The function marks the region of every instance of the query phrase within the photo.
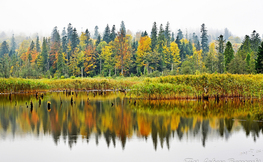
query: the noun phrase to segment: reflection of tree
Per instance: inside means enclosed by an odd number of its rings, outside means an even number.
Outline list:
[[[209,127],[209,120],[204,120],[202,123],[202,143],[205,148],[205,142],[207,138],[208,131]]]
[[[25,102],[33,101],[34,105],[38,104],[38,100],[34,98],[26,97],[19,99],[14,96],[13,98],[18,100],[18,106],[14,107],[14,103],[5,98],[0,106],[0,133],[5,132],[10,132],[14,135],[23,132],[35,134],[37,137],[40,133],[51,134],[56,145],[59,139],[62,135],[64,140],[71,148],[77,141],[79,135],[89,143],[91,135],[95,135],[96,144],[98,145],[101,137],[106,141],[108,148],[112,142],[116,147],[116,139],[120,141],[124,150],[127,140],[134,134],[139,138],[147,139],[151,135],[154,150],[156,150],[159,141],[162,148],[166,145],[169,150],[171,138],[177,138],[181,141],[186,134],[188,138],[199,138],[198,134],[202,134],[202,143],[204,147],[211,132],[216,132],[219,137],[227,136],[227,133],[231,133],[240,129],[234,129],[238,124],[234,123],[233,118],[240,118],[244,120],[236,121],[241,124],[245,131],[247,136],[251,133],[255,141],[259,137],[259,133],[263,127],[263,122],[254,122],[262,118],[258,114],[247,116],[247,110],[252,111],[253,107],[246,108],[247,104],[234,103],[230,102],[227,104],[220,102],[217,105],[212,102],[201,102],[195,103],[183,101],[178,102],[174,101],[170,101],[164,104],[153,101],[147,101],[148,104],[138,103],[140,110],[144,108],[149,109],[146,111],[139,111],[131,109],[128,100],[121,100],[121,98],[116,98],[104,101],[102,100],[90,101],[87,104],[87,96],[79,94],[74,99],[75,103],[71,107],[70,99],[72,97],[58,94],[52,97],[46,94],[40,107],[35,106],[32,111],[25,106]],[[47,101],[51,101],[51,111],[47,112]],[[172,107],[172,102],[175,106],[177,111],[170,111],[168,107]],[[260,105],[254,104],[256,112]],[[60,105],[60,95],[63,101]],[[240,107],[243,111],[238,111]],[[114,106],[110,105],[114,102]]]

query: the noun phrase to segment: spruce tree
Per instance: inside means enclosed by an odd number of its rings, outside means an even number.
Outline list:
[[[35,46],[34,41],[31,41],[30,47],[29,50],[32,51],[34,50]]]
[[[207,53],[209,51],[208,42],[208,37],[207,30],[204,23],[203,25],[202,23],[201,28],[201,47],[204,53]]]
[[[9,54],[9,47],[7,42],[5,41],[4,40],[2,44],[1,45],[0,51],[1,49],[0,54],[1,59],[3,57],[4,57],[5,54]]]
[[[228,69],[228,65],[234,57],[234,51],[232,45],[230,41],[228,41],[226,45],[225,52],[224,50],[225,65],[227,71]]]
[[[63,56],[62,50],[60,47],[58,54],[57,67],[58,72],[59,70],[59,72],[61,76],[64,72],[64,68],[65,64]]]
[[[165,35],[166,40],[167,44],[166,42],[167,47],[169,47],[171,42],[171,33],[169,25],[170,25],[168,21],[165,28],[164,36]]]
[[[182,33],[181,29],[179,29],[177,35],[177,39],[180,40],[184,38],[183,35],[183,31]]]
[[[126,35],[126,28],[124,22],[125,21],[121,21],[120,32],[121,34],[122,32],[125,38]],[[123,33],[122,31],[123,29]]]
[[[260,47],[261,39],[258,33],[257,34],[255,30],[254,30],[251,35],[251,41],[250,39],[251,45],[251,49],[255,52],[259,51],[258,50],[259,45]]]
[[[13,33],[11,40],[11,48],[9,53],[11,54],[9,56],[11,59],[12,55],[16,54],[15,53],[16,47],[15,37],[14,39],[14,35]]]
[[[42,67],[44,72],[48,70],[48,48],[47,50],[48,46],[47,48],[47,43],[45,38],[43,38],[43,40],[41,54],[42,59],[43,67]]]
[[[259,73],[263,73],[263,42],[261,42],[261,44],[258,49],[257,55],[255,68],[258,74]]]
[[[100,44],[101,40],[101,38],[100,34],[99,34],[96,41],[96,47]]]
[[[110,29],[108,25],[108,23],[105,29],[103,37],[103,41],[107,42],[108,43],[111,41],[110,36]]]
[[[90,33],[88,29],[85,30],[86,41],[85,42],[87,46],[91,44],[92,43]]]
[[[171,42],[174,42],[175,38],[174,37],[174,32],[172,32]]]
[[[163,26],[161,23],[158,35],[158,45],[157,45],[158,47],[157,52],[160,54],[161,58],[159,64],[160,71],[163,71],[165,67],[165,61],[164,63],[165,57],[163,52],[163,48],[165,45],[165,36]]]
[[[155,21],[152,27],[151,34],[151,46],[152,52],[154,50],[157,44],[157,28],[156,23]]]
[[[39,52],[41,51],[40,47],[39,36],[37,36],[36,43],[36,51]]]
[[[244,40],[238,51],[238,55],[240,55],[243,60],[245,60],[247,56],[247,54],[252,52],[250,40],[250,37],[247,35],[246,35]]]
[[[110,40],[113,41],[115,40],[116,36],[117,35],[115,29],[116,31],[115,26],[116,25],[113,25],[111,31],[110,36]]]
[[[76,28],[74,28],[72,34],[71,39],[71,43],[72,51],[74,51],[76,47],[77,47],[79,43],[79,39],[78,34]]]
[[[98,39],[98,34],[99,36],[98,28],[99,30],[98,26],[95,26],[95,29],[93,39]]]
[[[69,43],[69,39],[71,42],[72,31],[73,33],[73,28],[71,24],[71,23],[68,24],[67,33],[67,43]]]

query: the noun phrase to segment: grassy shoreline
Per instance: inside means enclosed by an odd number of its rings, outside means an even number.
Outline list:
[[[117,89],[130,89],[131,91],[127,92],[127,96],[133,98],[153,99],[157,100],[161,99],[192,98],[198,98],[203,96],[216,97],[255,97],[262,98],[263,94],[263,74],[251,75],[223,74],[202,74],[200,75],[181,75],[150,78],[136,77],[118,78],[114,79],[110,78],[96,78],[58,79],[54,80],[50,79],[24,79],[18,78],[0,79],[0,93],[13,93],[34,92],[58,90],[94,90]]]

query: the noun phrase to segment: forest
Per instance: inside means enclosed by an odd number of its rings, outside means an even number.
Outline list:
[[[134,35],[126,28],[123,20],[118,31],[114,24],[111,29],[108,24],[103,33],[99,33],[97,25],[92,36],[88,29],[80,33],[69,23],[67,27],[64,27],[61,33],[55,26],[50,36],[41,38],[37,35],[35,40],[28,37],[22,39],[16,38],[14,34],[10,37],[5,38],[0,44],[0,77],[5,78],[29,78],[33,79],[44,78],[52,78],[59,79],[81,77],[105,77],[128,76],[126,77],[141,76],[154,77],[171,75],[188,74],[196,75],[205,73],[216,74],[230,73],[235,74],[255,74],[263,72],[263,44],[259,35],[255,30],[249,35],[245,35],[242,41],[239,37],[234,37],[227,31],[214,37],[209,34],[206,26],[203,23],[200,28],[200,33],[183,33],[180,28],[177,33],[171,32],[169,21],[164,27],[161,23],[158,29],[156,22],[153,23],[151,32],[138,32]]]

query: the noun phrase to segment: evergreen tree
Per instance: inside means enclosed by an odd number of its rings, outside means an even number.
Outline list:
[[[126,28],[124,22],[125,21],[121,21],[120,32],[121,34],[122,32],[125,37],[126,35]],[[123,33],[122,31],[123,29]]]
[[[169,25],[170,25],[168,21],[165,28],[165,30],[164,34],[166,39],[167,44],[166,44],[168,48],[170,46],[171,40],[171,33]]]
[[[234,51],[232,45],[230,41],[228,41],[226,45],[226,48],[224,52],[225,64],[226,69],[228,72],[229,68],[228,70],[228,65],[234,57]]]
[[[193,42],[196,48],[196,50],[200,51],[199,50],[201,49],[200,44],[198,37],[194,32],[193,34]]]
[[[30,47],[29,50],[32,51],[34,50],[35,46],[34,41],[31,41]]]
[[[159,64],[160,71],[163,71],[165,67],[165,61],[164,63],[165,57],[163,52],[165,44],[165,39],[164,30],[162,25],[161,23],[158,35],[158,38],[157,51],[160,55],[161,57]]]
[[[62,51],[62,49],[60,48],[58,53],[57,64],[57,69],[59,72],[61,76],[64,72],[64,65],[65,67],[64,57]]]
[[[177,35],[177,39],[180,40],[184,38],[183,35],[183,31],[182,33],[181,29],[179,29]]]
[[[141,33],[141,37],[148,36],[148,34],[146,30],[145,32],[143,32]]]
[[[224,53],[225,44],[224,46],[225,41],[223,37],[223,35],[220,35],[218,38],[217,43],[217,47],[216,48],[218,51],[218,53]]]
[[[251,35],[251,41],[250,39],[251,45],[251,49],[255,52],[259,51],[258,50],[259,45],[260,47],[261,39],[258,33],[257,34],[255,30],[254,30]]]
[[[96,46],[98,46],[99,45],[101,41],[101,37],[100,34],[99,34],[96,41]]]
[[[66,53],[67,51],[67,37],[65,34],[62,38],[62,52]]]
[[[54,43],[55,42],[59,42],[60,44],[60,37],[59,33],[57,29],[57,26],[55,26],[52,32],[51,38],[51,42]]]
[[[229,31],[226,27],[224,31],[224,36],[227,41],[231,35],[230,31]]]
[[[7,42],[5,41],[3,41],[3,43],[1,45],[0,51],[1,49],[0,53],[0,57],[4,57],[5,54],[9,54],[9,47]]]
[[[203,25],[202,23],[201,28],[201,47],[204,53],[207,53],[209,51],[208,42],[208,37],[207,30],[204,23]]]
[[[9,56],[11,59],[12,55],[16,54],[15,53],[16,47],[15,37],[14,39],[14,35],[13,33],[11,40],[11,48],[9,53],[11,54]]]
[[[255,68],[258,74],[259,73],[263,73],[263,42],[262,42],[258,49],[258,51],[257,55]]]
[[[103,41],[107,42],[108,43],[111,41],[110,36],[110,29],[108,25],[108,23],[105,29],[103,37]]]
[[[66,30],[64,26],[61,34],[61,36],[62,38],[66,36],[67,36]]]
[[[95,30],[94,34],[93,39],[97,39],[99,35],[98,28],[99,30],[98,26],[95,26]]]
[[[41,56],[43,61],[42,60],[43,66],[43,70],[46,71],[48,70],[48,48],[47,50],[48,46],[47,48],[47,43],[45,38],[43,38],[42,48],[41,52]]]
[[[174,36],[174,32],[172,32],[171,42],[174,42],[175,40]]]
[[[217,62],[218,70],[219,73],[223,73],[224,71],[224,66],[225,64],[224,57],[223,53],[224,55],[225,41],[223,37],[223,35],[220,35],[218,38],[217,42],[217,46],[216,48],[218,52],[218,58]]]
[[[115,40],[116,36],[117,35],[115,29],[116,31],[115,26],[114,24],[111,30],[110,36],[110,40],[113,41]]]
[[[39,36],[37,34],[36,45],[36,51],[39,52],[41,51],[40,47]]]
[[[156,22],[154,22],[151,33],[151,46],[152,52],[154,50],[157,44],[157,29]]]
[[[86,40],[85,42],[87,46],[90,44],[92,44],[90,33],[88,29],[87,28],[85,32]]]
[[[252,52],[250,40],[250,37],[247,35],[246,35],[244,40],[238,51],[238,55],[240,55],[243,60],[245,60],[247,56],[247,54]]]
[[[71,37],[73,32],[73,28],[71,24],[71,23],[68,24],[67,33],[67,44],[68,44],[70,40],[71,42]]]
[[[76,47],[77,47],[79,43],[79,39],[78,34],[76,28],[74,28],[72,33],[71,40],[71,46],[73,51],[74,51]]]

